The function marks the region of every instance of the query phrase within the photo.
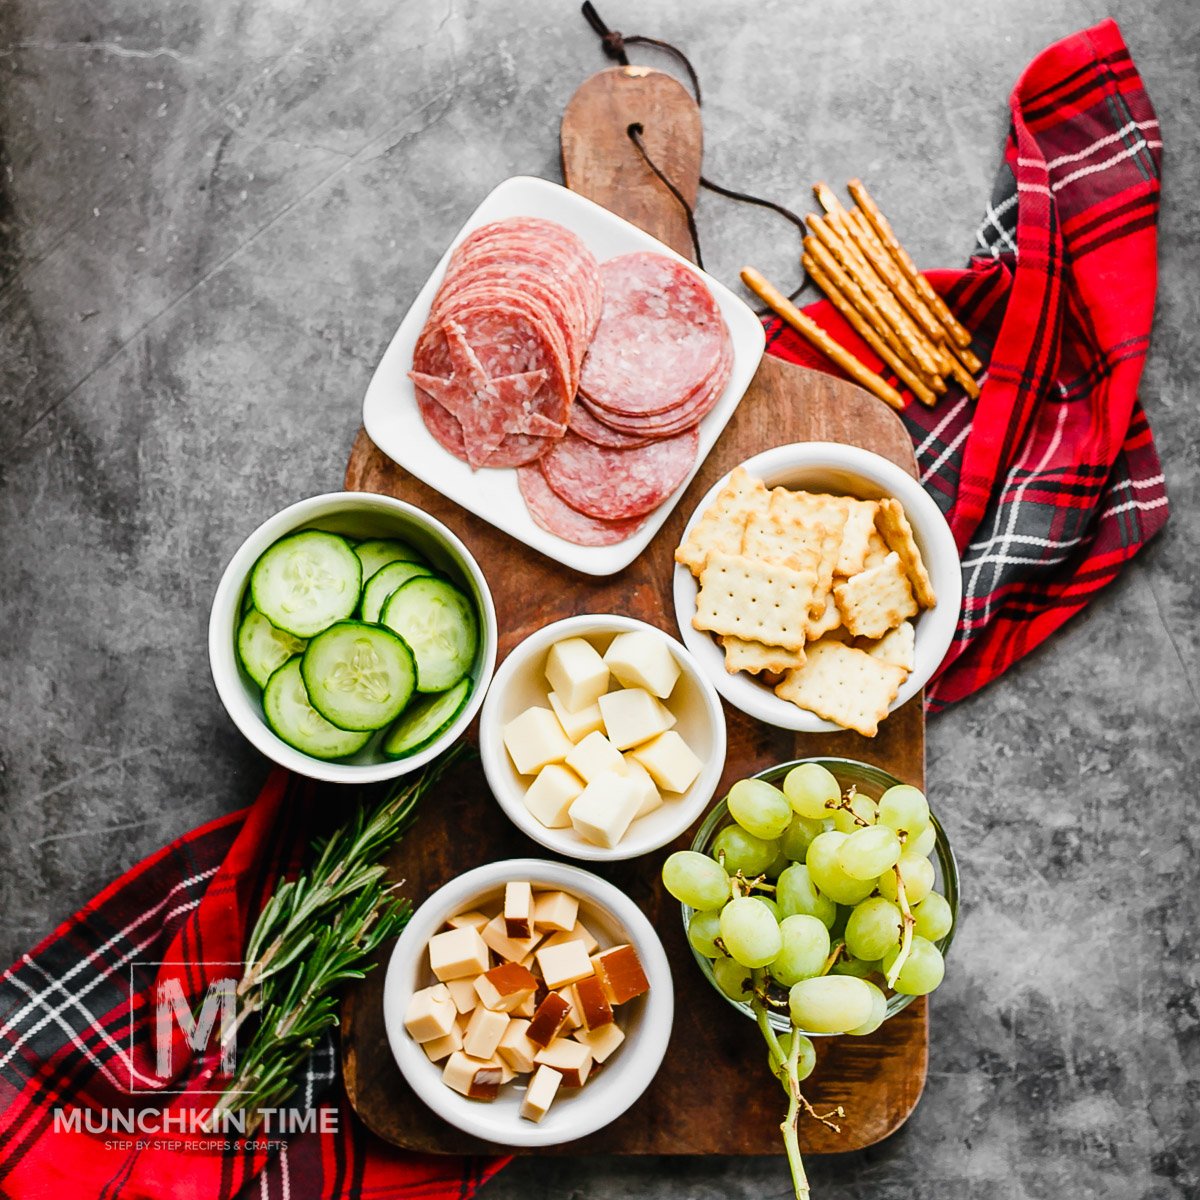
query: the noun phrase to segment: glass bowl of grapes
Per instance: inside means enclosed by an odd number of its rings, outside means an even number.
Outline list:
[[[871,765],[847,759],[824,758],[789,761],[737,782],[706,818],[689,850],[670,855],[663,867],[664,885],[682,903],[685,933],[702,972],[731,1005],[758,1022],[770,1044],[772,1034],[814,1036],[871,1034],[888,1018],[940,985],[957,920],[959,880],[951,845],[920,790]]]

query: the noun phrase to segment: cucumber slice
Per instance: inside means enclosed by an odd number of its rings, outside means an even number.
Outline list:
[[[361,610],[363,622],[378,623],[382,607],[391,594],[411,578],[418,576],[429,576],[434,574],[432,568],[420,563],[408,561],[395,561],[380,568],[368,581],[363,590]]]
[[[392,539],[370,539],[353,546],[362,564],[362,577],[364,582],[368,580],[383,567],[395,561],[424,562],[423,556],[406,543]]]
[[[437,577],[417,577],[406,582],[388,598],[381,613],[382,624],[400,635],[412,650],[417,666],[417,690],[422,693],[441,692],[458,682],[472,667],[478,644],[478,621],[472,602],[449,582]]]
[[[264,690],[263,701],[264,714],[268,725],[285,743],[317,759],[337,759],[353,754],[364,746],[371,736],[370,732],[353,732],[342,730],[332,725],[311,706],[301,674],[301,657],[296,655],[272,674]]]
[[[472,680],[464,678],[447,691],[430,695],[411,705],[388,731],[381,744],[382,752],[389,757],[398,759],[414,754],[438,738],[457,718],[466,704],[472,690]]]
[[[255,608],[276,627],[301,638],[311,637],[352,614],[357,606],[361,589],[362,570],[360,561],[344,538],[322,531],[308,530],[283,538],[265,551],[252,570],[250,582]]]
[[[302,658],[301,671],[311,704],[326,720],[343,730],[370,731],[389,725],[402,712],[412,695],[417,680],[414,656],[402,638],[387,629],[357,621],[338,622],[310,641]]]
[[[237,636],[237,653],[243,667],[260,688],[264,688],[271,675],[290,658],[303,653],[306,645],[305,641],[275,627],[257,609],[251,608],[242,619]]]

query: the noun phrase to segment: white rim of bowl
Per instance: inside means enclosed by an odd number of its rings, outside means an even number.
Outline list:
[[[531,1147],[561,1144],[589,1135],[616,1120],[644,1093],[660,1067],[670,1039],[674,1014],[674,989],[670,965],[659,936],[641,909],[614,885],[577,866],[534,858],[519,858],[485,864],[451,880],[429,896],[414,913],[389,957],[384,989],[384,1016],[389,1044],[397,1066],[416,1096],[431,1110],[454,1127],[496,1145]],[[534,884],[547,884],[568,890],[606,910],[637,951],[650,984],[643,1022],[648,1035],[638,1054],[622,1057],[620,1049],[605,1074],[620,1072],[624,1085],[616,1105],[602,1109],[584,1104],[568,1136],[550,1126],[529,1123],[518,1118],[510,1138],[499,1142],[486,1116],[490,1106],[469,1101],[439,1081],[430,1089],[429,1063],[419,1045],[410,1038],[403,1026],[403,1013],[412,990],[407,980],[430,939],[453,909],[465,908],[476,896],[500,883],[527,878]],[[447,906],[443,898],[448,893],[462,898]],[[586,1085],[577,1098],[587,1100]]]
[[[481,707],[493,677],[498,649],[498,629],[493,599],[485,575],[472,554],[449,528],[414,505],[378,493],[344,491],[327,493],[299,500],[265,520],[243,541],[225,567],[211,604],[208,639],[210,669],[221,704],[242,735],[268,759],[305,777],[326,782],[360,784],[395,779],[419,769],[457,741]],[[332,506],[407,517],[441,543],[471,582],[480,611],[484,653],[473,695],[449,729],[427,748],[407,758],[368,764],[341,763],[316,759],[288,745],[268,728],[259,705],[257,711],[244,692],[236,650],[238,602],[254,563],[268,546],[295,528],[335,513],[322,511]]]
[[[636,858],[662,848],[677,838],[703,814],[716,791],[725,760],[727,744],[726,723],[717,688],[684,644],[659,627],[631,617],[603,613],[575,615],[538,628],[514,648],[497,670],[481,712],[479,747],[484,772],[493,797],[514,825],[534,841],[553,852],[584,862],[615,862]],[[510,795],[504,775],[504,748],[497,728],[497,710],[514,674],[527,657],[556,641],[599,623],[610,626],[612,632],[649,631],[662,636],[700,689],[712,733],[712,751],[696,781],[707,780],[706,786],[684,804],[681,799],[666,802],[680,805],[678,820],[665,828],[667,832],[643,844],[627,837],[611,849],[559,836],[560,831],[543,827],[527,810],[521,797]]]
[[[770,448],[737,465],[763,478],[795,468],[822,467],[857,475],[901,501],[919,537],[927,543],[928,556],[959,563],[957,548],[945,517],[919,481],[891,461],[871,451],[844,443],[802,442]],[[784,701],[741,675],[730,675],[720,663],[714,667],[699,649],[711,636],[692,627],[695,604],[683,593],[694,586],[689,568],[676,564],[672,586],[676,621],[682,640],[702,672],[730,704],[747,715],[771,725],[798,732],[839,732],[842,727]],[[947,572],[938,593],[937,607],[922,614],[923,635],[917,645],[921,655],[933,663],[927,670],[911,672],[888,711],[890,715],[915,695],[935,673],[953,642],[962,603],[961,570]],[[714,484],[696,506],[684,527],[681,543],[730,478],[732,470]]]

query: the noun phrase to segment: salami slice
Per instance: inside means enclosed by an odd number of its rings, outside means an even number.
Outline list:
[[[581,437],[597,445],[617,449],[632,449],[648,444],[655,437],[623,432],[609,425],[577,398],[570,408],[568,422],[569,428]]]
[[[725,324],[709,290],[693,270],[673,258],[650,252],[637,252],[606,261],[601,268],[604,296],[602,317],[582,367],[580,390],[598,406],[615,413],[634,415],[657,414],[677,407],[704,386],[718,367],[726,334]]]
[[[539,527],[563,539],[582,546],[602,546],[616,544],[633,535],[645,523],[646,517],[633,518],[622,520],[600,520],[587,516],[568,505],[551,489],[539,465],[519,467],[517,474],[520,491],[532,518]]]
[[[464,462],[469,462],[465,447],[465,441],[461,425],[455,417],[451,414],[431,396],[418,386],[415,390],[417,404],[426,428],[439,444],[450,453]]]
[[[694,464],[698,447],[698,435],[694,429],[669,439],[658,440],[636,449],[615,449],[598,446],[570,432],[541,460],[541,467],[551,488],[572,507],[589,516],[604,520],[617,520],[641,516],[653,510],[678,488]]]

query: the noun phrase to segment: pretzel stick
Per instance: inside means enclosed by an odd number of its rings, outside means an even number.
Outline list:
[[[848,223],[860,248],[928,337],[936,344],[946,338],[946,333],[937,318],[906,277],[899,270],[887,250],[878,239],[861,209],[856,208],[847,212]],[[947,360],[944,371],[951,369]]]
[[[832,215],[846,210],[834,192],[824,182],[818,181],[812,188],[815,198],[827,214]]]
[[[961,349],[952,343],[949,346],[951,353],[950,373],[971,398],[977,398],[980,393],[980,388],[972,374],[963,361],[963,355],[970,352]]]
[[[877,374],[868,368],[830,337],[828,333],[803,313],[784,295],[754,268],[745,267],[740,274],[744,284],[790,325],[852,378],[882,401],[898,411],[904,407],[903,400],[899,393]]]
[[[963,359],[965,365],[973,374],[981,369],[982,364],[970,351],[971,334],[958,321],[915,264],[899,242],[890,225],[860,180],[855,179],[848,182],[848,189],[879,237],[910,281],[937,316],[955,345],[967,352]]]
[[[920,334],[910,319],[901,310],[874,271],[831,223],[833,219],[810,214],[806,219],[809,227],[862,289],[895,332],[906,355],[924,375],[931,378],[939,374],[938,364],[922,343]]]
[[[923,404],[931,407],[936,401],[936,396],[882,338],[862,315],[847,294],[857,290],[857,285],[838,270],[839,278],[826,274],[814,257],[806,253],[802,258],[802,265],[809,276],[846,320],[872,349]]]

